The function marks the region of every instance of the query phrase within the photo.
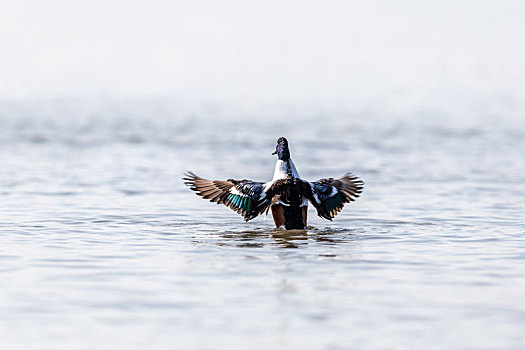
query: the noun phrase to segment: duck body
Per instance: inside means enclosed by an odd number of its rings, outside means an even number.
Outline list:
[[[264,183],[247,180],[237,180],[229,179],[225,181],[203,179],[190,172],[186,174],[185,183],[200,196],[218,204],[223,204],[240,214],[248,221],[263,213],[267,213],[271,209],[272,215],[277,228],[282,227],[289,229],[305,229],[307,225],[307,214],[308,202],[312,203],[320,217],[330,220],[341,210],[344,204],[355,200],[361,194],[363,182],[350,173],[338,179],[329,178],[311,182],[301,179],[295,166],[290,156],[287,140],[282,136],[277,142],[276,151],[278,158],[272,180]]]
[[[284,226],[287,229],[305,229],[307,222],[307,212],[308,202],[307,195],[310,190],[309,186],[300,178],[292,159],[283,160],[278,159],[276,163],[273,179],[269,182],[265,184],[268,194],[273,195],[273,204],[270,206],[276,227]]]
[[[294,178],[289,178],[287,179],[281,179],[273,182],[271,190],[276,199],[274,204],[271,206],[272,214],[276,227],[284,226],[287,229],[305,229],[307,222],[307,213],[308,201],[306,198],[306,193],[309,189],[305,182],[300,179]]]

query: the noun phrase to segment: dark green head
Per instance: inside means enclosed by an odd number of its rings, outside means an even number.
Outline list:
[[[288,146],[288,142],[285,137],[280,137],[277,141],[276,150],[273,154],[277,154],[279,159],[285,161],[289,159],[290,159],[290,152]]]

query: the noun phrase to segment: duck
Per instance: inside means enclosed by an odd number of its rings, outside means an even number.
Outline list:
[[[343,208],[345,204],[355,201],[362,193],[364,182],[352,173],[347,173],[339,178],[324,178],[311,182],[301,179],[297,170],[290,156],[290,149],[286,137],[280,137],[277,141],[276,148],[272,155],[278,155],[272,180],[265,182],[259,182],[245,179],[241,180],[230,179],[224,180],[211,180],[203,178],[190,171],[184,174],[183,180],[185,184],[199,196],[212,202],[224,205],[242,216],[245,221],[249,221],[264,213],[271,211],[276,228],[303,230],[307,229],[307,215],[308,203],[311,203],[316,210],[318,216],[331,221]]]

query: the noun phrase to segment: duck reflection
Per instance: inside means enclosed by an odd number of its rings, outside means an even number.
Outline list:
[[[320,230],[313,227],[309,227],[305,230],[288,230],[272,229],[250,230],[237,232],[227,231],[220,236],[230,241],[229,245],[234,245],[241,248],[258,248],[272,245],[281,248],[298,248],[314,242],[320,243],[326,245],[333,245],[353,240],[352,234],[346,231],[336,230]]]
[[[271,234],[277,246],[283,248],[298,248],[299,245],[306,244],[309,238],[306,230],[272,230]]]

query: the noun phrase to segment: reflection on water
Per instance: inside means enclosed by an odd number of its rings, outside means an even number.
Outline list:
[[[230,231],[219,233],[219,235],[224,241],[217,242],[218,245],[228,245],[243,248],[300,248],[304,248],[311,242],[315,245],[333,245],[351,242],[354,238],[351,230],[341,229],[331,229],[333,228],[318,229],[310,225],[306,230],[290,230],[270,228],[263,228],[236,232]],[[210,240],[210,235],[202,241],[207,244]]]
[[[159,116],[129,114],[71,118],[69,113],[40,115],[24,113],[24,123],[0,114],[0,194],[0,278],[0,345],[1,349],[148,348],[213,349],[217,348],[392,349],[472,348],[521,349],[525,346],[525,272],[523,203],[525,176],[523,125],[514,119],[439,119],[338,115],[305,117],[299,124],[295,118],[214,118],[173,113]],[[261,217],[247,223],[226,208],[203,201],[187,190],[180,177],[187,169],[212,178],[248,178],[262,181],[271,178],[275,159],[270,154],[278,136],[286,136],[292,144],[292,157],[302,177],[311,180],[353,171],[368,183],[360,200],[348,205],[332,222],[322,221],[310,208],[308,230],[301,231],[274,230],[271,218]]]
[[[273,237],[277,246],[283,248],[297,248],[302,245],[308,242],[308,236],[305,230],[290,230],[289,232],[285,230],[276,230],[272,233],[272,237]]]

